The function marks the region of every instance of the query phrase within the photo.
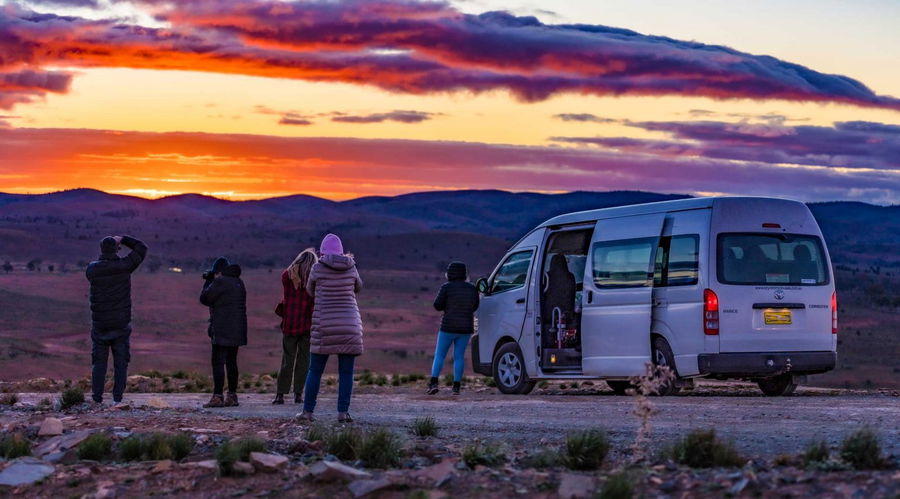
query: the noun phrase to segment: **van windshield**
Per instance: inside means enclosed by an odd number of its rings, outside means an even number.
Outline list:
[[[806,235],[784,234],[726,233],[718,235],[718,277],[720,282],[726,284],[765,285],[819,285],[828,283],[828,278],[822,245],[819,237]]]

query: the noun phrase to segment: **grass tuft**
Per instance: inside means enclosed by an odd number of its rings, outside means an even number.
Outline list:
[[[468,467],[473,469],[479,465],[490,467],[495,467],[501,465],[506,461],[506,457],[499,446],[495,444],[482,444],[479,440],[465,447],[462,454],[463,460]]]
[[[135,435],[128,438],[120,444],[120,454],[123,460],[128,461],[160,460],[169,459],[178,461],[188,456],[193,449],[194,441],[190,435],[182,433],[175,434],[157,433],[143,435]]]
[[[83,404],[85,401],[84,391],[80,388],[76,387],[66,389],[62,392],[59,400],[61,409],[65,410],[66,409]]]
[[[111,460],[113,456],[112,449],[112,440],[106,433],[93,433],[78,446],[78,458],[82,460],[105,461]]]
[[[664,456],[670,458],[674,461],[695,468],[728,467],[742,466],[744,462],[737,452],[732,442],[723,441],[718,439],[713,429],[707,430],[696,429],[690,432],[682,439],[678,441],[670,448],[664,452]]]
[[[872,429],[868,427],[864,427],[848,435],[843,441],[840,453],[841,458],[857,470],[874,469],[879,469],[885,466],[885,461],[882,456],[879,440],[877,436]]]
[[[633,481],[626,473],[622,472],[610,475],[600,491],[596,496],[599,499],[631,499],[635,494]]]
[[[306,439],[310,442],[322,441],[326,441],[329,435],[330,431],[326,426],[320,423],[315,423],[309,427],[306,433]]]
[[[527,455],[520,460],[520,464],[527,468],[543,469],[552,468],[561,465],[563,460],[558,450],[547,448],[543,448]]]
[[[218,463],[221,474],[228,476],[234,474],[233,465],[240,460],[248,463],[250,452],[265,452],[265,444],[262,440],[254,438],[242,438],[223,443],[216,451],[216,459]]]
[[[428,415],[427,417],[415,419],[412,426],[412,430],[413,434],[419,437],[432,437],[437,435],[439,428],[434,418]]]
[[[0,437],[0,457],[7,459],[13,459],[24,456],[31,456],[31,443],[21,433],[15,433],[13,434]]]
[[[808,442],[801,457],[804,465],[808,467],[817,463],[823,463],[828,461],[830,453],[827,443],[823,440],[816,441],[812,441]]]
[[[564,464],[571,469],[580,470],[593,470],[597,469],[601,466],[609,451],[610,445],[606,432],[598,429],[591,429],[570,433],[567,437],[564,456]]]
[[[357,459],[357,457],[363,442],[364,435],[362,431],[355,427],[351,426],[335,431],[333,430],[328,433],[325,440],[325,445],[327,452],[342,460],[348,461]]]
[[[379,427],[367,433],[364,437],[359,448],[358,457],[366,467],[383,469],[399,464],[402,445],[399,437],[387,428]]]

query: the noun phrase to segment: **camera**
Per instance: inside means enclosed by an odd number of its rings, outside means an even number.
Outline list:
[[[205,280],[212,280],[215,278],[215,274],[212,270],[208,270],[203,272],[202,277]]]

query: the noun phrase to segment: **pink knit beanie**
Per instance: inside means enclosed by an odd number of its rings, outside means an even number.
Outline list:
[[[337,235],[329,233],[323,239],[319,251],[321,255],[330,255],[328,254],[340,255],[344,254],[342,243],[340,239]]]

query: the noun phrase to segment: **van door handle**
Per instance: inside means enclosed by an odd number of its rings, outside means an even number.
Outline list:
[[[587,294],[587,303],[592,303],[593,294],[592,290],[589,290]]]
[[[520,298],[516,300],[517,305],[518,304],[522,304],[525,303],[525,298]]]

